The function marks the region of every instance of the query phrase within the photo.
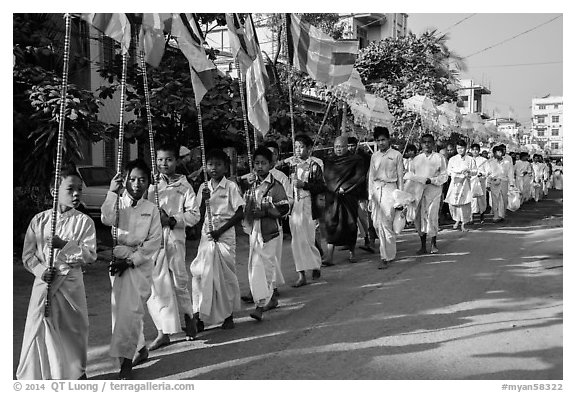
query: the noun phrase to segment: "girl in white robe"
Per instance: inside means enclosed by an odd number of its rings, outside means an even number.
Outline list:
[[[111,226],[117,231],[117,244],[113,250],[114,261],[110,266],[112,290],[111,296],[112,326],[112,334],[109,353],[111,357],[118,359],[121,365],[119,379],[131,379],[133,358],[139,359],[135,363],[145,360],[148,356],[143,331],[143,321],[145,310],[145,305],[151,294],[152,276],[155,259],[160,248],[162,232],[158,209],[154,204],[142,197],[150,184],[151,175],[150,170],[145,162],[139,159],[128,163],[125,172],[126,179],[119,173],[112,179],[109,192],[101,208],[101,220],[104,225]],[[119,221],[116,225],[116,201],[119,197]],[[123,182],[126,190],[122,193]]]
[[[19,364],[15,376],[20,380],[85,379],[88,339],[88,313],[82,269],[82,265],[96,261],[96,233],[92,218],[74,209],[79,206],[82,190],[82,180],[74,168],[64,168],[60,177],[56,231],[52,242],[54,246],[54,269],[49,269],[49,262],[52,210],[47,210],[36,215],[31,221],[25,236],[22,260],[25,268],[35,276],[27,316]],[[50,295],[51,305],[49,317],[44,316],[48,282],[51,283]]]

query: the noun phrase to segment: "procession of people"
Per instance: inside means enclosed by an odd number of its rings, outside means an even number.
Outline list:
[[[538,202],[547,196],[549,189],[562,189],[563,169],[561,160],[549,166],[541,155],[525,153],[506,155],[504,146],[494,145],[487,159],[480,154],[480,145],[457,140],[455,153],[449,160],[436,150],[435,137],[424,133],[415,144],[407,147],[405,157],[393,146],[389,128],[378,126],[373,129],[374,153],[359,148],[356,137],[340,136],[335,138],[332,153],[322,160],[313,155],[311,137],[302,134],[296,137],[294,155],[283,161],[278,161],[279,147],[273,142],[257,148],[253,154],[253,171],[236,182],[227,178],[230,161],[224,150],[214,149],[207,154],[206,171],[209,179],[194,190],[184,175],[176,173],[180,148],[164,144],[157,149],[156,164],[159,175],[154,180],[149,166],[141,159],[128,162],[122,173],[114,176],[102,209],[102,223],[118,233],[118,241],[113,250],[113,261],[110,265],[112,328],[109,355],[118,361],[120,379],[131,379],[132,367],[147,360],[150,352],[170,344],[170,336],[183,329],[187,339],[192,340],[208,325],[220,324],[222,329],[234,329],[234,313],[240,310],[241,300],[236,268],[236,226],[240,224],[249,238],[248,271],[250,294],[241,298],[255,307],[249,316],[258,322],[264,320],[264,314],[278,306],[279,288],[285,281],[281,269],[282,244],[284,240],[282,220],[288,219],[291,235],[291,249],[297,277],[292,287],[299,288],[309,283],[306,272],[311,271],[312,280],[320,279],[322,267],[334,266],[334,247],[342,246],[349,251],[348,263],[357,263],[356,242],[363,239],[366,252],[375,253],[373,247],[378,242],[380,259],[377,269],[387,269],[397,258],[396,240],[406,222],[413,224],[422,244],[416,255],[438,253],[439,216],[444,202],[448,204],[454,230],[468,231],[475,213],[479,215],[478,225],[483,225],[489,207],[496,223],[505,220],[507,210],[516,210],[524,203]],[[80,176],[72,164],[60,174],[59,218],[62,222],[52,239],[49,235],[49,211],[38,214],[32,221],[26,235],[23,260],[25,266],[36,278],[28,312],[17,379],[86,379],[88,314],[81,266],[96,259],[96,238],[93,220],[76,210],[82,197]],[[186,255],[185,228],[202,224],[201,236],[196,255]],[[147,309],[159,334],[147,345],[142,324]],[[43,306],[50,291],[53,323],[43,324]],[[55,243],[55,269],[46,268],[50,241]],[[152,202],[154,187],[158,187],[159,207]],[[365,197],[370,220],[361,217]],[[191,281],[185,267],[190,260]],[[119,219],[115,219],[115,205],[120,211]],[[327,252],[322,251],[322,243],[327,243]],[[451,180],[444,194],[444,185]]]

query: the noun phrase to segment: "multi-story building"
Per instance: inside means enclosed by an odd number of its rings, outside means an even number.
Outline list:
[[[386,38],[393,38],[402,37],[407,34],[407,24],[408,14],[402,13],[388,13],[384,14],[376,13],[354,13],[350,14],[340,14],[344,27],[344,37],[348,39],[359,39],[359,49],[366,47],[370,42],[382,40]]]
[[[483,113],[483,104],[482,95],[491,95],[491,91],[486,87],[476,83],[471,79],[460,79],[459,84],[460,86],[458,90],[459,102],[463,105],[459,108],[462,114],[477,113],[481,115],[485,118],[490,118]]]
[[[520,130],[521,124],[513,118],[494,118],[486,121],[486,123],[493,124],[496,126],[498,131],[502,133],[515,140],[520,140]]]
[[[541,98],[532,98],[532,139],[540,146],[551,156],[563,156],[563,100],[562,96],[548,96]]]

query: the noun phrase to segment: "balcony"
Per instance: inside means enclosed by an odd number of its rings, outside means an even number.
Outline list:
[[[360,13],[356,14],[353,14],[353,18],[363,25],[370,24],[370,26],[380,26],[386,24],[386,14],[374,13]]]

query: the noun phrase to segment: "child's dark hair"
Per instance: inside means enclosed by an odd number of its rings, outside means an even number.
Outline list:
[[[390,139],[390,135],[389,131],[387,127],[377,126],[374,128],[373,137],[374,135],[374,140],[378,139],[378,137],[382,136],[386,138],[386,139]]]
[[[428,133],[421,135],[420,140],[421,138],[421,141],[425,139],[425,138],[429,138],[434,142],[435,139],[433,135],[429,133]]]
[[[275,141],[266,141],[264,145],[267,148],[275,148],[278,152],[279,150],[279,146],[277,142]]]
[[[229,156],[221,149],[211,149],[206,155],[206,162],[213,160],[218,160],[222,161],[225,165],[229,165],[230,161]]]
[[[313,142],[311,138],[308,135],[304,134],[300,134],[295,136],[295,141],[301,142],[302,143],[306,146],[309,147],[313,146]]]
[[[504,153],[504,150],[501,145],[497,145],[495,146],[494,146],[492,150],[494,155],[497,151],[501,151],[499,152]]]
[[[467,144],[465,140],[461,139],[460,139],[456,142],[456,146],[465,147],[467,146]]]
[[[71,161],[68,162],[62,165],[60,173],[60,180],[64,179],[71,176],[76,176],[80,179],[83,180],[76,167],[75,163]],[[53,173],[53,178],[55,177],[56,173]]]
[[[163,144],[162,144],[158,147],[156,149],[157,152],[160,151],[172,152],[175,158],[178,158],[179,156],[179,149],[176,145],[169,143],[165,143]]]
[[[472,149],[477,148],[479,151],[480,149],[480,145],[477,143],[473,143],[470,148]]]
[[[262,156],[268,160],[270,162],[272,162],[273,156],[272,152],[266,147],[264,146],[260,146],[254,151],[253,155],[253,159],[255,160],[257,156]]]
[[[406,147],[406,152],[410,152],[411,151],[415,153],[417,153],[417,149],[415,145],[413,144],[408,144]]]
[[[148,178],[149,183],[152,183],[152,176],[150,167],[148,166],[144,160],[140,159],[136,159],[131,161],[130,161],[126,164],[125,169],[125,173],[127,177],[129,176],[133,169],[139,169],[143,171],[146,175]]]

